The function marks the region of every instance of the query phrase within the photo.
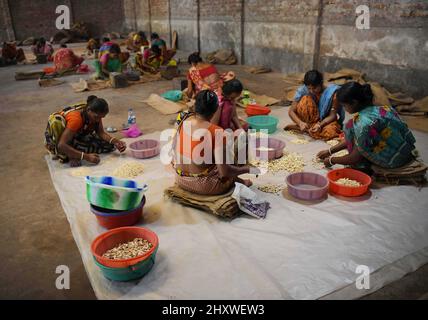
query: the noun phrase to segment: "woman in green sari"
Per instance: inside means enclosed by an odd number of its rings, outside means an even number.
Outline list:
[[[328,167],[337,164],[352,166],[363,171],[370,171],[371,165],[373,164],[379,167],[389,169],[398,168],[406,165],[414,159],[415,143],[416,141],[412,133],[407,126],[400,118],[397,112],[392,108],[388,106],[373,106],[373,94],[370,85],[362,85],[356,82],[350,82],[341,87],[336,94],[339,101],[348,113],[353,114],[353,119],[349,120],[344,129],[345,135],[345,141],[329,149],[319,153],[318,157],[324,160],[324,164]],[[333,157],[332,155],[337,152],[347,148],[350,154],[340,157]]]
[[[95,65],[94,65],[96,73],[95,74],[95,79],[108,79],[111,72],[122,72],[122,64],[120,58],[121,50],[118,44],[112,44],[110,48],[108,53],[104,53],[99,60],[95,61]]]

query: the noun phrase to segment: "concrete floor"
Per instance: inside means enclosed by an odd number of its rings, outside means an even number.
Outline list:
[[[63,78],[67,83],[56,87],[39,88],[36,80],[14,81],[14,72],[36,70],[41,66],[13,66],[0,69],[0,106],[1,120],[0,131],[1,143],[0,166],[2,181],[0,188],[0,201],[1,205],[0,224],[2,229],[0,235],[0,255],[2,259],[0,266],[0,299],[96,299],[84,269],[81,258],[71,233],[69,225],[51,181],[44,157],[46,152],[43,146],[43,135],[48,115],[65,105],[85,100],[89,93],[73,93],[69,83],[79,80],[79,75]],[[126,119],[128,108],[133,107],[136,112],[138,123],[144,132],[148,133],[168,127],[168,123],[175,116],[164,116],[140,101],[152,93],[161,93],[172,88],[172,81],[161,81],[139,85],[120,90],[108,89],[91,93],[107,99],[110,105],[111,112],[104,121],[105,126],[115,126],[119,128]],[[428,299],[428,264],[415,272],[365,298],[366,299]],[[245,87],[257,93],[262,93],[281,99],[283,95],[282,74],[272,73],[257,76],[247,73],[240,66],[220,67],[220,70],[232,69],[244,83]],[[71,276],[70,290],[57,290],[55,286],[56,277],[55,270],[58,265],[66,265],[70,268]]]

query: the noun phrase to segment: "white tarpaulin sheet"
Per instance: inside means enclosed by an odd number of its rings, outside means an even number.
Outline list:
[[[163,198],[163,190],[174,183],[174,175],[171,169],[162,165],[159,159],[140,160],[146,167],[145,172],[135,180],[149,185],[144,213],[145,219],[140,225],[150,228],[158,234],[160,243],[155,266],[149,274],[139,281],[127,283],[113,282],[105,279],[93,260],[90,250],[91,241],[105,230],[97,224],[95,216],[90,213],[89,205],[86,199],[84,178],[72,176],[73,168],[69,168],[47,158],[52,179],[71,227],[72,232],[81,254],[88,275],[98,299],[284,299],[355,298],[376,290],[428,262],[428,188],[418,189],[413,186],[391,186],[377,189],[372,187],[370,194],[360,199],[347,199],[330,195],[324,202],[308,204],[297,201],[286,195],[279,196],[261,193],[255,186],[268,182],[283,183],[287,173],[263,176],[253,180],[256,185],[252,188],[270,202],[272,207],[265,220],[258,220],[248,216],[242,216],[232,221],[224,221],[206,213],[171,202]],[[311,160],[317,152],[330,146],[320,141],[313,141],[308,144],[297,145],[290,142],[296,138],[279,131],[276,135],[287,143],[287,150],[302,153],[306,162],[306,171],[327,172],[313,168]],[[101,165],[89,167],[90,175],[109,175],[116,168],[127,161],[138,161],[128,156],[104,155]],[[371,290],[357,290],[355,286],[357,265],[367,265],[371,272],[370,284]],[[428,135],[415,132],[418,148],[424,161],[428,163]],[[280,128],[284,126],[287,118],[285,108],[272,113],[281,115]],[[159,133],[143,137],[159,137]]]

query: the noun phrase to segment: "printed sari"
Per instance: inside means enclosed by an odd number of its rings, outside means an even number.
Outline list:
[[[69,70],[73,70],[77,69],[77,67],[83,63],[84,59],[85,58],[76,56],[72,50],[67,48],[62,48],[57,51],[57,52],[54,57],[54,59],[55,71],[61,73]]]
[[[303,121],[309,125],[309,129],[327,117],[332,109],[333,108],[337,110],[339,114],[339,119],[325,126],[319,132],[308,132],[311,137],[315,139],[326,140],[330,140],[339,136],[341,132],[342,125],[345,118],[345,113],[343,108],[338,103],[336,96],[336,92],[340,87],[336,85],[330,85],[323,91],[321,95],[317,96],[311,94],[306,86],[302,86],[298,89],[294,98],[294,101],[298,102],[296,112],[298,117]]]
[[[110,72],[121,72],[122,70],[122,64],[119,58],[111,59],[108,54],[104,54],[100,59],[95,61],[94,63],[95,71],[95,78],[98,79],[105,79],[106,77],[103,72],[102,70],[102,66],[105,65],[107,70]]]
[[[415,138],[404,122],[400,118],[397,112],[390,107],[386,106],[382,107],[376,106],[372,106],[364,109],[355,115],[346,125],[344,130],[349,153],[356,147],[362,156],[370,163],[383,168],[397,168],[405,165],[410,162],[414,158],[412,154],[415,148]]]
[[[213,91],[220,97],[222,93],[223,80],[214,65],[210,65],[206,67],[199,69],[193,66],[189,69],[187,79],[194,84],[195,92],[196,94],[203,90],[209,90]]]
[[[80,103],[82,104],[77,104],[67,107],[60,111],[54,113],[49,116],[47,126],[45,132],[45,147],[51,154],[57,156],[60,160],[64,162],[68,161],[68,157],[60,152],[58,149],[58,144],[63,133],[67,126],[67,115],[72,112],[79,112],[87,107],[87,103]],[[87,118],[85,119],[83,127],[79,129],[70,145],[79,151],[87,153],[107,153],[111,152],[115,149],[114,145],[101,139],[95,132],[95,125],[89,125]]]

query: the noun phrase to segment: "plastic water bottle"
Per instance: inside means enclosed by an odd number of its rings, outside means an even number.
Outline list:
[[[135,124],[136,122],[136,116],[132,108],[131,107],[128,111],[128,124],[129,126]]]

